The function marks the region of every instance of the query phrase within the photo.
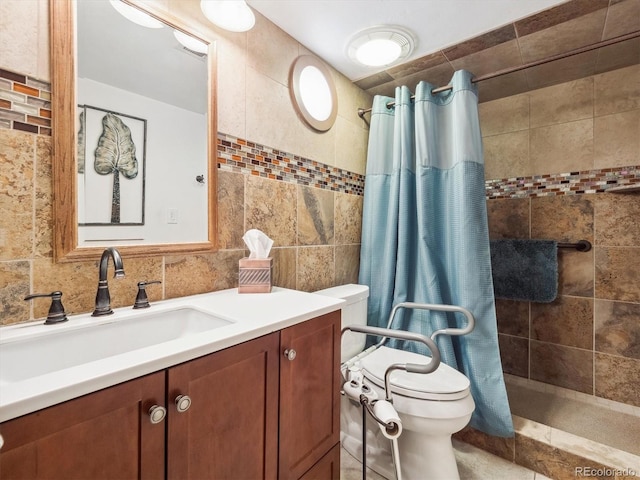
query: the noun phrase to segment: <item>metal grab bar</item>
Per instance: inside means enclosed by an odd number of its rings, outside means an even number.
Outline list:
[[[465,308],[453,305],[435,304],[428,304],[409,302],[402,302],[394,306],[390,315],[387,329],[391,329],[395,315],[400,308],[405,308],[456,313],[461,313],[467,318],[467,324],[462,328],[448,328],[437,330],[431,334],[431,340],[435,340],[438,335],[446,334],[452,336],[458,336],[465,335],[473,331],[475,324],[475,318],[471,312]],[[376,346],[382,345],[386,340],[388,336],[384,336]]]
[[[436,370],[440,364],[441,358],[440,352],[434,341],[430,338],[424,335],[412,332],[394,330],[386,328],[366,326],[351,325],[343,328],[340,335],[342,335],[347,331],[374,335],[395,338],[423,343],[430,350],[431,356],[430,362],[424,365],[411,363],[402,364],[402,363],[391,364],[385,372],[385,396],[387,401],[392,402],[390,384],[390,375],[393,370],[404,370],[410,373],[428,374]]]

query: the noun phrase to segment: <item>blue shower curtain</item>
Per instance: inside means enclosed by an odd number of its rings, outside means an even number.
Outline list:
[[[484,164],[477,106],[477,90],[468,71],[457,71],[452,78],[452,91],[432,95],[433,85],[423,82],[417,85],[414,101],[407,87],[397,87],[395,98],[376,96],[372,108],[365,185],[359,282],[370,287],[368,324],[385,327],[393,304],[405,301],[457,305],[469,309],[477,319],[473,333],[460,337],[438,336],[438,344],[444,362],[462,372],[470,379],[472,395],[477,405],[470,424],[491,435],[513,436],[513,426],[504,383],[499,353],[491,269],[484,181]],[[435,330],[462,323],[464,318],[443,313],[401,310],[393,325],[429,336]],[[395,347],[425,353],[424,347],[409,343],[394,343]],[[387,108],[388,102],[395,102],[395,107]]]

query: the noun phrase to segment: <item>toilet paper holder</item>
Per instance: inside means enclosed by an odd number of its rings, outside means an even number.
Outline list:
[[[383,432],[388,438],[396,438],[400,435],[402,428],[399,417],[393,406],[390,402],[379,399],[376,391],[372,389],[359,378],[349,380],[343,384],[343,393],[349,398],[355,401],[365,408],[374,420],[380,425]],[[388,421],[382,418],[378,413],[379,407],[383,407],[383,415],[397,420]]]
[[[376,411],[377,410],[376,406],[382,405],[383,401],[386,408],[387,406],[395,412],[395,410],[390,402],[383,400],[377,400],[370,402],[368,397],[363,393],[360,398],[360,403],[377,423],[383,427],[383,434],[390,439],[399,437],[402,431],[402,426],[399,420],[395,421],[387,421],[379,417]],[[397,417],[397,413],[395,413],[394,417]]]

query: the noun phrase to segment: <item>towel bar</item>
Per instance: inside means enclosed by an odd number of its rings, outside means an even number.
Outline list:
[[[592,246],[590,242],[586,240],[581,240],[576,243],[557,243],[558,248],[573,248],[581,252],[587,252],[591,250]]]

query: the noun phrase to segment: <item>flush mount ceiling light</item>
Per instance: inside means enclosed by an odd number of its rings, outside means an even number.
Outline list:
[[[110,3],[119,13],[132,22],[147,28],[163,28],[164,24],[146,13],[130,5],[126,4],[120,0],[110,0]]]
[[[188,35],[178,30],[174,30],[173,34],[177,41],[190,51],[205,55],[208,53],[208,45],[202,41],[190,35]]]
[[[255,25],[255,15],[251,9],[244,0],[201,0],[200,5],[202,11],[207,19],[219,27],[232,32],[244,32],[249,30]]]
[[[415,46],[414,36],[408,30],[395,26],[376,26],[359,32],[352,37],[348,44],[347,50],[347,54],[350,59],[355,62],[367,66],[372,66],[376,67],[387,66],[400,61],[408,57],[412,52]]]

